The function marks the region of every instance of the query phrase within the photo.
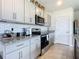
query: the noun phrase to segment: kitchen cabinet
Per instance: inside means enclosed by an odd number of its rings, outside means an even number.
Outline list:
[[[35,24],[35,5],[32,3],[30,3],[30,20],[32,24]]]
[[[36,13],[39,17],[40,15],[40,9],[37,5],[36,7]]]
[[[46,26],[50,27],[51,25],[51,16],[45,11],[44,15],[45,21],[45,26]]]
[[[44,11],[45,10],[41,9],[41,17],[45,18],[44,17]]]
[[[44,17],[44,10],[40,8],[40,17]]]
[[[44,10],[42,9],[37,6],[36,7],[36,14],[41,17],[44,17]]]
[[[24,22],[24,0],[0,0],[0,19],[4,20],[15,21],[20,22]]]
[[[19,22],[24,22],[24,0],[13,0],[13,20]]]
[[[36,41],[36,54],[37,56],[40,55],[41,47],[41,42],[39,37]]]
[[[29,14],[30,10],[29,12],[29,6],[30,0],[25,0],[25,23],[30,23],[30,12]]]
[[[32,38],[31,41],[31,59],[36,59],[37,57],[40,53],[41,46],[40,45],[40,36],[38,37]]]
[[[49,38],[50,44],[53,44],[54,42],[54,34],[55,36],[54,31],[53,33],[49,33]]]
[[[25,0],[25,23],[35,24],[35,5],[29,0]]]
[[[5,55],[6,53],[5,57],[6,55],[6,59],[13,59],[11,58],[16,59],[30,59],[30,42],[28,41],[22,41],[24,42],[17,43],[7,46],[6,47]]]
[[[14,51],[16,52],[13,52],[9,54],[6,55],[6,59],[20,59],[20,55],[19,51]]]
[[[31,59],[36,59],[37,55],[36,54],[36,45],[37,44],[33,43],[31,45]]]
[[[29,51],[30,53],[29,47],[30,46],[26,47],[25,47],[21,49],[20,50],[20,55],[21,53],[20,59],[30,59],[30,55]]]
[[[13,59],[11,58],[16,59],[30,59],[29,47],[25,47],[21,49],[10,53],[6,55],[6,59]]]
[[[40,39],[41,41],[40,36],[38,36],[30,38],[30,40],[26,40],[22,41],[22,40],[18,42],[15,43],[14,41],[13,43],[8,45],[8,44],[4,46],[4,51],[3,51],[5,55],[3,56],[5,56],[4,59],[36,59],[37,57],[38,56],[39,56],[41,52],[40,51],[41,47],[41,43]]]
[[[0,0],[0,19],[8,20],[12,20],[13,16],[13,0]]]

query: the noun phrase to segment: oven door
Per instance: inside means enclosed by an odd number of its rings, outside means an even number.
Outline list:
[[[48,35],[42,35],[41,38],[41,49],[44,49],[49,43],[47,36]]]

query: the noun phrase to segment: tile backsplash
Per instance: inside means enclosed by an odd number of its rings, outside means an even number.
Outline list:
[[[10,23],[6,23],[0,22],[0,33],[4,33],[5,30],[11,30],[11,28],[14,28],[14,33],[18,32],[22,32],[22,28],[39,28],[43,31],[47,31],[47,27],[41,26],[29,25],[16,24]]]

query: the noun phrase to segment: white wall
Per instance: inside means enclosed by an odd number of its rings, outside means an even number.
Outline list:
[[[59,16],[69,16],[71,18],[70,21],[70,34],[71,32],[70,36],[71,34],[70,41],[70,46],[74,45],[73,44],[73,25],[74,15],[74,11],[72,7],[65,9],[63,9],[58,11],[54,11],[52,14],[51,27],[49,28],[53,30],[54,28],[55,30],[56,24],[56,17]]]

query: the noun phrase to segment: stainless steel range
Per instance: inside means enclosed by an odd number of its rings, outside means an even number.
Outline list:
[[[39,55],[42,55],[47,51],[49,47],[48,48],[49,44],[48,33],[47,31],[41,31],[41,29],[35,28],[33,28],[32,31],[32,35],[40,35],[41,42],[41,46],[40,51],[41,49],[41,54]]]
[[[42,34],[41,37],[41,55],[42,55],[48,50],[49,42],[48,37],[48,33],[44,34]]]

